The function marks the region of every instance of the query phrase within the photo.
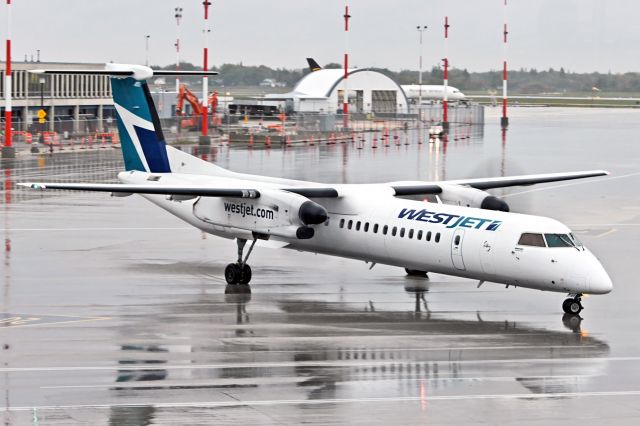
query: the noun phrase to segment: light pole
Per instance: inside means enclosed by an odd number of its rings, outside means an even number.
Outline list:
[[[210,145],[210,140],[208,133],[208,79],[206,75],[203,75],[202,86],[202,134],[199,140],[199,145]],[[211,1],[207,0],[203,0],[204,12],[203,44],[203,71],[208,71],[208,36],[211,30],[208,26],[209,24],[209,6],[211,6]]]
[[[418,25],[416,28],[419,33],[419,94],[418,103],[419,119],[421,119],[422,93],[422,85],[423,63],[423,32],[428,28],[427,25],[422,26]]]
[[[181,7],[177,7],[173,9],[175,13],[174,15],[177,24],[176,33],[176,40],[175,44],[176,50],[176,71],[180,70],[179,69],[180,59],[180,21],[182,17],[182,13],[183,9]],[[176,91],[178,94],[179,90],[180,78],[176,76]]]
[[[145,65],[148,66],[149,66],[149,40],[151,36],[147,34],[146,36],[145,34]]]

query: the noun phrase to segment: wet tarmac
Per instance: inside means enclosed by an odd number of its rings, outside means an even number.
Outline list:
[[[104,194],[51,192],[37,193],[14,188],[13,182],[40,180],[111,182],[122,165],[117,150],[78,154],[67,153],[24,158],[3,166],[0,220],[1,255],[0,272],[0,416],[5,424],[90,424],[95,425],[198,424],[255,424],[278,425],[315,424],[636,424],[640,418],[640,350],[638,305],[640,293],[634,268],[640,245],[639,156],[640,110],[523,109],[512,108],[511,127],[503,136],[491,109],[483,133],[467,129],[464,137],[419,145],[417,136],[401,134],[401,143],[371,148],[372,141],[332,145],[263,149],[215,147],[198,154],[234,170],[329,182],[360,182],[411,179],[438,179],[607,168],[613,176],[594,180],[499,191],[515,210],[551,216],[569,224],[606,266],[616,286],[611,294],[586,298],[582,318],[562,316],[563,295],[487,284],[478,289],[473,281],[432,274],[428,280],[406,277],[403,270],[330,257],[262,248],[252,253],[252,293],[225,294],[224,267],[235,258],[235,243],[200,233],[137,197],[111,198]]]

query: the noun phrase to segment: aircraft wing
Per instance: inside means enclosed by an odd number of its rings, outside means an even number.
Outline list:
[[[450,184],[464,186],[468,186],[476,189],[483,190],[516,186],[524,186],[545,183],[578,179],[609,175],[609,172],[602,170],[586,171],[527,175],[505,177],[483,178],[453,180],[420,184],[419,182],[395,183],[391,184],[396,196],[439,194],[443,191],[440,184]]]
[[[170,195],[188,197],[195,197],[199,196],[210,197],[255,198],[260,198],[260,193],[258,189],[250,188],[222,188],[198,186],[158,185],[120,184],[67,183],[18,183],[19,186],[40,190],[53,189],[66,190],[108,192],[118,194],[151,194]],[[338,193],[334,188],[312,187],[294,187],[290,188],[277,188],[280,190],[286,191],[313,198],[334,198],[338,197]]]

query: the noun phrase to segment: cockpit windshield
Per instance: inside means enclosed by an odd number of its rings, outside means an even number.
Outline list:
[[[582,247],[582,243],[578,240],[577,240],[573,234],[556,234],[522,233],[517,244],[522,246],[545,247],[555,248],[560,247],[575,247],[577,248]]]
[[[569,234],[544,234],[546,242],[548,247],[576,247],[573,238],[571,238]]]

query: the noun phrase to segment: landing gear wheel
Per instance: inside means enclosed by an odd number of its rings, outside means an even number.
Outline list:
[[[427,278],[427,272],[425,271],[416,270],[405,268],[405,271],[408,276],[419,277]]]
[[[236,263],[232,263],[227,265],[225,269],[225,279],[228,284],[234,285],[239,283],[241,279],[242,273],[240,266]]]
[[[237,266],[240,270],[240,275],[239,284],[244,285],[248,285],[251,280],[252,276],[252,272],[250,266],[246,264],[245,264],[241,266],[243,267]]]
[[[582,311],[583,307],[581,304],[581,300],[578,298],[571,298],[567,299],[563,302],[562,307],[565,313],[573,315],[577,315]]]

